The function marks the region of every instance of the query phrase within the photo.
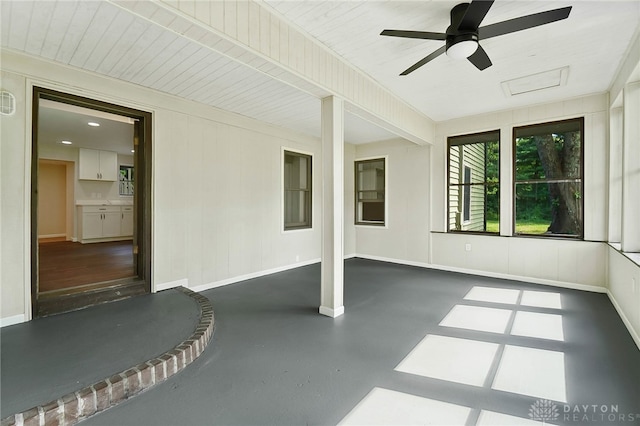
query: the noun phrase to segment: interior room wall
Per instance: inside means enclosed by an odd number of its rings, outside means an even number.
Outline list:
[[[388,209],[385,227],[356,225],[356,251],[358,256],[384,260],[426,264],[429,258],[430,188],[430,146],[419,146],[402,139],[355,146],[355,160],[379,157],[386,157],[387,179],[386,189]],[[345,176],[349,174],[354,175],[354,165],[352,161],[350,167],[345,169]],[[354,202],[351,199],[351,209],[355,211]],[[354,192],[353,185],[349,191]]]
[[[532,107],[487,114],[439,123],[436,129],[436,143],[433,148],[432,164],[433,196],[432,213],[433,247],[431,263],[442,268],[528,279],[557,284],[605,290],[606,286],[606,258],[603,246],[591,242],[606,241],[608,225],[607,221],[608,207],[607,201],[608,165],[608,98],[606,94],[600,94]],[[512,132],[514,127],[566,119],[584,116],[584,241],[578,241],[510,236],[512,232]],[[501,139],[500,232],[503,237],[446,233],[446,145],[448,136],[488,131],[500,129]]]
[[[28,280],[26,260],[29,252],[29,245],[25,239],[25,231],[29,225],[29,202],[25,195],[27,188],[27,168],[32,163],[25,150],[26,138],[26,78],[22,75],[1,70],[0,75],[3,89],[12,93],[15,97],[17,108],[13,115],[0,115],[1,154],[0,159],[0,273],[0,314],[3,326],[24,321],[27,303],[25,290]]]
[[[316,162],[320,165],[320,144],[319,139],[118,81],[23,55],[2,51],[2,86],[16,96],[17,111],[13,116],[2,116],[2,245],[1,274],[2,325],[30,319],[30,253],[29,249],[31,101],[25,97],[34,85],[153,112],[153,258],[152,285],[155,290],[181,285],[202,289],[281,269],[318,261],[320,257],[321,168],[314,167],[313,229],[288,233],[282,230],[281,158],[282,146],[312,153]],[[52,158],[77,162],[77,154],[44,149],[40,154]],[[89,198],[93,188],[85,184],[77,186],[76,199]]]
[[[640,266],[638,263],[640,256],[636,256],[636,261],[633,261],[624,254],[620,252],[611,246],[607,246],[608,274],[608,279],[610,296],[614,304],[625,324],[630,331],[640,350]]]
[[[38,195],[39,208],[38,213],[38,233],[39,238],[61,237],[66,236],[67,199],[66,164],[62,163],[49,162],[40,160],[39,164]]]
[[[344,158],[344,246],[344,253],[345,257],[352,257],[356,255],[356,238],[355,215],[354,203],[355,197],[354,189],[355,189],[354,161],[356,154],[356,145],[345,143]]]

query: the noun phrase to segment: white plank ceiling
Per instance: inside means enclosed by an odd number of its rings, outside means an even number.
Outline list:
[[[401,72],[444,44],[440,41],[407,39],[379,36],[382,29],[399,29],[444,32],[450,22],[449,11],[461,0],[415,1],[339,1],[331,0],[315,1],[265,0],[275,10],[378,81],[429,117],[437,121],[565,99],[607,91],[623,57],[640,25],[640,2],[636,0],[606,1],[567,0],[545,1],[495,1],[481,25],[489,24],[551,9],[574,6],[568,19],[547,25],[490,39],[481,43],[494,65],[482,72],[465,60],[457,61],[443,55],[407,76],[398,76]],[[503,93],[501,82],[560,68],[569,66],[567,85],[510,97]]]
[[[385,28],[444,31],[449,23],[449,11],[458,1],[295,1],[265,0],[270,7],[434,120],[440,120],[546,102],[606,91],[640,23],[640,0],[610,1],[495,1],[483,25],[553,8],[574,5],[569,20],[481,42],[495,65],[481,73],[466,61],[456,62],[443,55],[409,76],[399,77],[400,72],[440,46],[442,42],[381,37],[378,33]],[[1,42],[4,47],[126,81],[315,136],[320,135],[320,104],[317,98],[209,48],[180,36],[191,28],[174,28],[170,31],[107,2],[89,1],[1,1]],[[501,89],[501,82],[568,66],[569,77],[565,86],[509,97]],[[346,116],[346,141],[361,143],[392,138],[393,134],[355,116]],[[167,25],[175,18],[166,13]]]

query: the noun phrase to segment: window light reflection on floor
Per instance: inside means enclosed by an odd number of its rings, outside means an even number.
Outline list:
[[[377,387],[376,387],[359,402],[357,406],[338,424],[343,425],[423,425],[427,424],[442,425],[464,425],[470,413],[470,408]]]
[[[562,308],[561,301],[561,297],[559,293],[538,291],[528,291],[524,290],[522,296],[521,305],[526,306],[546,308],[560,309]]]
[[[485,410],[481,410],[476,426],[510,426],[545,425],[551,425],[551,423],[536,421],[528,419]]]
[[[560,341],[564,341],[562,319],[562,315],[531,312],[517,311],[511,331],[512,335],[546,339]]]
[[[444,319],[440,322],[440,326],[454,327],[478,331],[483,331],[495,333],[504,333],[512,312],[512,310],[481,307],[465,305],[455,305]]]
[[[483,386],[492,364],[499,345],[492,343],[435,335],[427,335],[395,369],[396,371],[475,386]]]
[[[560,352],[517,346],[506,345],[499,364],[493,384],[492,389],[563,402],[567,402],[566,395],[564,353]]]
[[[487,302],[507,304],[516,304],[520,293],[520,290],[486,287],[478,286],[474,286],[467,294],[464,298],[466,300],[480,301]]]

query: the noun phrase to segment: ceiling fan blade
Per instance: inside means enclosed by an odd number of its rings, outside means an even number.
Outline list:
[[[409,68],[404,71],[399,75],[403,76],[406,75],[414,71],[427,63],[432,60],[444,53],[446,49],[446,46],[442,46],[442,47],[433,52],[429,55],[416,63]]]
[[[382,31],[380,35],[398,37],[419,39],[440,40],[446,40],[446,34],[444,33],[417,31],[395,30],[389,30],[387,29]]]
[[[493,65],[485,50],[479,44],[477,50],[472,55],[467,58],[473,65],[481,71]]]
[[[479,26],[493,4],[494,0],[473,0],[469,5],[464,15],[456,27],[459,30],[476,30]]]
[[[568,18],[572,7],[561,8],[538,13],[517,18],[489,25],[479,28],[478,32],[478,36],[480,40],[520,31],[538,26],[547,24]]]

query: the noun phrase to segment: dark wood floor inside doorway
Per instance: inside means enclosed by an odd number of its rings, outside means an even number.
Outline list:
[[[105,281],[110,281],[134,276],[132,241],[124,241],[84,244],[67,241],[39,243],[39,293],[67,289]]]

